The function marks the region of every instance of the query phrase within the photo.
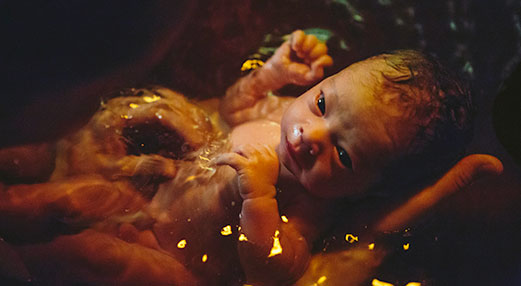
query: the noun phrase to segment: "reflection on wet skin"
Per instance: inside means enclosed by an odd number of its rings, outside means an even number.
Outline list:
[[[158,284],[192,285],[198,282],[204,286],[209,280],[218,285],[232,281],[242,285],[243,275],[236,251],[236,243],[248,243],[248,238],[241,230],[238,220],[241,198],[223,194],[222,190],[229,187],[226,183],[236,174],[225,167],[217,167],[211,162],[215,154],[230,147],[225,135],[209,115],[174,92],[160,88],[126,90],[121,96],[103,102],[102,107],[85,128],[58,142],[56,167],[49,182],[36,185],[0,186],[6,192],[1,195],[0,212],[7,215],[0,220],[0,228],[10,242],[23,242],[19,249],[31,273],[42,281],[66,283],[76,283],[79,276],[90,284],[134,283],[146,285],[156,280]],[[369,5],[391,8],[389,11],[394,24],[412,37],[391,36],[398,42],[411,42],[423,48],[429,45],[425,38],[427,26],[421,25],[415,4],[392,10],[393,1],[327,1],[328,5],[335,7],[349,25],[349,31],[366,32],[372,17],[386,19],[366,13]],[[382,242],[366,239],[355,230],[342,230],[342,242],[348,253],[329,259],[321,265],[339,261],[340,271],[311,262],[310,272],[315,275],[297,285],[338,285],[338,274],[347,269],[360,269],[360,276],[366,274],[364,269],[380,263]],[[448,11],[450,35],[457,35],[473,28],[466,12],[458,20],[454,1],[445,1]],[[459,51],[448,53],[462,65],[465,73],[474,76],[474,64],[470,61],[471,51],[456,38],[453,43]],[[367,271],[364,285],[382,286],[397,285],[416,286],[425,284],[420,282],[396,283]],[[271,236],[269,257],[278,257],[284,250],[281,243],[284,238],[278,230]],[[414,250],[415,244],[405,241],[398,241],[392,246],[402,252]],[[364,43],[347,42],[340,40],[340,48],[347,52],[357,50],[357,45],[364,47]],[[254,59],[244,62],[243,71],[263,66],[263,61]],[[95,276],[100,272],[113,277],[113,282]],[[132,273],[147,272],[146,278],[132,277]],[[167,271],[154,265],[175,265]],[[388,39],[392,33],[386,33],[374,39]],[[58,272],[54,278],[41,272]],[[37,261],[42,257],[48,257],[48,263]],[[227,215],[222,214],[214,209],[226,209]],[[287,224],[288,218],[281,214],[281,221]],[[346,258],[350,258],[354,263],[345,265]],[[375,52],[364,48],[362,53]],[[217,214],[209,217],[207,210]],[[380,45],[365,45],[380,49]],[[74,262],[85,261],[81,266]]]
[[[205,244],[198,238],[200,234],[191,233],[194,227],[204,229],[203,233],[214,229],[216,240],[221,241],[220,237],[232,235],[230,224],[220,232],[215,230],[216,226],[225,222],[236,224],[237,213],[232,220],[227,217],[207,219],[204,207],[221,208],[222,199],[227,199],[226,208],[233,208],[238,198],[220,198],[218,189],[224,187],[224,183],[210,183],[215,180],[226,182],[232,173],[218,171],[209,163],[215,151],[226,147],[226,141],[218,127],[202,109],[186,100],[182,95],[166,89],[128,89],[120,96],[107,100],[84,128],[58,142],[56,167],[49,181],[41,184],[12,186],[2,196],[1,210],[4,215],[2,222],[3,231],[12,230],[6,237],[21,241],[38,241],[44,232],[51,239],[64,233],[75,233],[89,227],[97,232],[88,236],[78,235],[69,236],[73,243],[88,243],[92,237],[108,235],[120,238],[121,242],[136,243],[152,249],[167,249],[188,267],[198,263],[189,257],[198,256],[199,262],[216,261],[215,251],[228,248],[216,243]],[[66,223],[53,234],[54,223],[41,223],[54,216]],[[13,225],[12,216],[21,218],[20,223],[28,226]],[[81,258],[87,261],[95,258],[95,252]],[[175,248],[185,250],[190,254],[174,252],[172,242]],[[210,270],[214,275],[221,276],[227,271],[219,271]],[[69,277],[55,277],[56,281],[68,281]],[[54,248],[57,240],[53,240],[47,247]],[[228,267],[234,268],[228,264],[214,263]],[[206,252],[210,244],[214,250]],[[159,185],[169,181],[164,188]],[[125,282],[125,276],[118,278]],[[175,276],[184,277],[179,272]],[[194,266],[191,271],[199,268]]]
[[[10,240],[27,243],[20,247],[20,254],[33,274],[43,267],[39,258],[45,253],[51,262],[47,267],[69,269],[67,273],[53,277],[40,276],[41,281],[77,281],[77,274],[87,270],[94,275],[81,278],[100,282],[95,269],[101,266],[112,275],[111,279],[120,283],[141,281],[124,271],[132,268],[131,264],[124,264],[123,271],[105,263],[116,256],[110,251],[121,250],[124,262],[151,268],[162,263],[174,265],[170,273],[163,273],[159,281],[187,285],[201,281],[216,281],[215,286],[232,281],[244,281],[236,250],[236,243],[250,243],[239,225],[240,198],[226,190],[235,174],[230,168],[215,166],[211,162],[215,155],[229,148],[228,142],[217,126],[203,110],[187,101],[178,94],[165,89],[132,90],[130,95],[118,97],[108,100],[85,128],[58,143],[58,166],[49,182],[40,184],[12,186],[3,193],[0,208],[3,214],[2,229],[12,231]],[[357,234],[347,233],[344,240],[356,248],[361,245],[360,253],[371,251],[375,256],[361,255],[363,261],[379,260],[379,244],[362,242]],[[277,229],[271,238],[271,248],[265,259],[273,259],[284,253],[281,233]],[[149,136],[141,137],[124,132],[128,128],[139,134],[147,129],[160,130],[162,139],[151,143],[146,140]],[[315,285],[327,285],[328,275],[321,275],[314,281]],[[60,217],[61,228],[57,229],[46,219]],[[87,244],[108,252],[82,250]],[[394,285],[375,278],[372,285]],[[12,228],[5,228],[13,223],[13,216],[21,223]],[[78,259],[91,263],[86,265],[70,263]],[[281,222],[286,224],[290,221],[286,215],[280,215]],[[38,238],[39,232],[45,232],[48,237]],[[408,251],[410,244],[403,244],[403,250]],[[411,281],[408,286],[422,284]]]

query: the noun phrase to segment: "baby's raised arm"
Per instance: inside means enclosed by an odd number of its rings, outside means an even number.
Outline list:
[[[301,30],[294,31],[289,40],[280,46],[272,57],[260,68],[255,70],[239,80],[227,90],[225,97],[220,101],[220,114],[231,127],[247,121],[262,118],[279,121],[283,111],[293,98],[287,97],[268,96],[268,92],[277,90],[288,84],[307,85],[314,83],[324,76],[324,68],[333,64],[332,59],[327,53],[327,46],[321,42],[313,35],[307,35]]]

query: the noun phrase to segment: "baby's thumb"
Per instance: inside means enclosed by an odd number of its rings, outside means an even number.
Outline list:
[[[243,168],[243,167],[246,163],[247,159],[244,157],[236,153],[223,153],[211,160],[210,163],[212,165],[216,165],[218,166],[223,165],[227,165],[238,171]]]

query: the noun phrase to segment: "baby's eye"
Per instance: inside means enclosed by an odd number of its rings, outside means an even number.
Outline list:
[[[324,97],[323,93],[320,93],[319,97],[318,98],[316,103],[322,115],[324,115],[326,110],[325,98]]]
[[[352,169],[352,162],[350,157],[348,153],[342,148],[338,146],[336,147],[338,154],[339,158],[342,164],[346,167],[350,169]]]

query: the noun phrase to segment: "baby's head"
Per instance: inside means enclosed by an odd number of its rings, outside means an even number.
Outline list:
[[[280,160],[310,192],[318,196],[333,197],[358,195],[380,183],[411,183],[427,174],[443,172],[461,153],[471,134],[471,105],[470,94],[462,84],[435,60],[416,51],[402,50],[376,56],[354,64],[321,82],[298,98],[285,112],[281,125],[281,143],[278,149]]]

